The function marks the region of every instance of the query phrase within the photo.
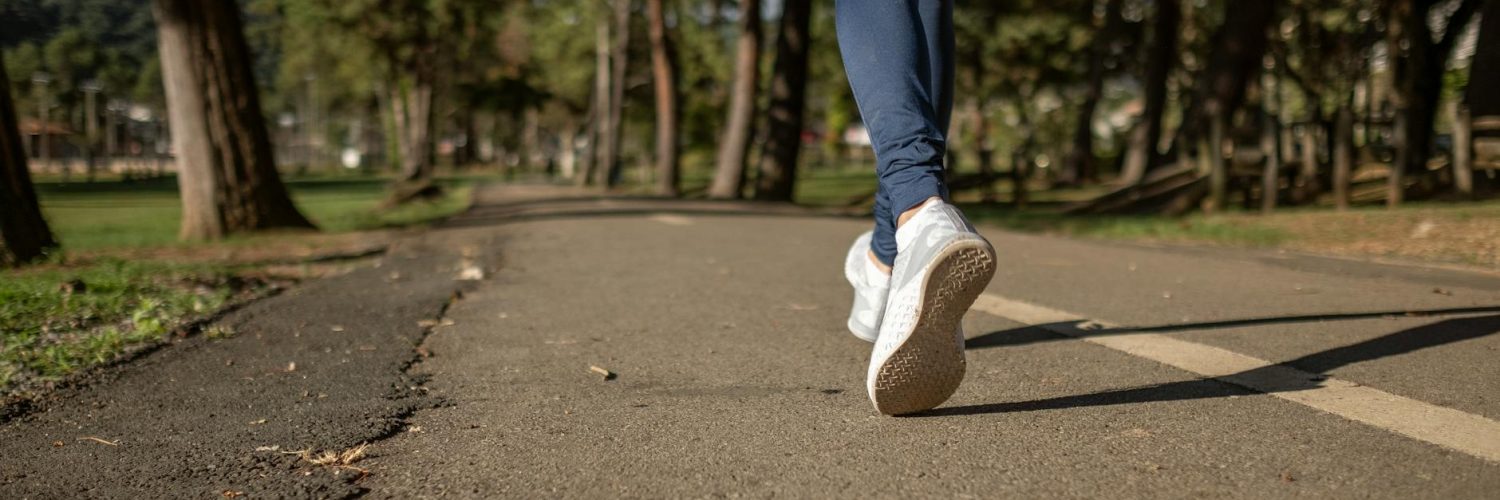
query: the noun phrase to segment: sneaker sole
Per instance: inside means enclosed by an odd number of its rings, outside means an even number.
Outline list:
[[[966,239],[952,243],[937,255],[924,279],[923,292],[913,330],[904,342],[890,353],[875,373],[870,383],[870,396],[877,410],[886,415],[900,415],[931,409],[946,401],[962,382],[966,368],[963,339],[955,336],[962,318],[996,272],[994,248],[981,239]]]

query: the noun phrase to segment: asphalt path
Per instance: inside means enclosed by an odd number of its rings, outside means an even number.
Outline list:
[[[900,418],[877,416],[863,390],[870,346],[843,330],[850,296],[840,264],[848,243],[869,224],[864,218],[779,205],[602,198],[560,188],[494,185],[481,191],[475,209],[394,249],[358,272],[314,282],[230,314],[232,339],[190,339],[66,390],[0,427],[0,498],[244,495],[248,497],[825,496],[854,497],[1241,497],[1495,498],[1500,479],[1500,278],[1489,274],[1258,251],[1120,244],[982,230],[1001,255],[997,277],[967,318],[969,375],[952,400],[932,412]],[[314,465],[320,452],[348,450],[370,444],[348,465]]]

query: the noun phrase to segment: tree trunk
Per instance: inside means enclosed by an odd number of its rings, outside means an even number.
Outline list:
[[[1059,184],[1073,186],[1096,180],[1097,161],[1093,149],[1093,122],[1098,104],[1102,97],[1106,58],[1110,56],[1110,47],[1113,43],[1118,26],[1124,20],[1120,17],[1123,0],[1106,0],[1104,25],[1097,29],[1090,50],[1087,83],[1084,98],[1074,125],[1072,147],[1061,166]]]
[[[1263,122],[1261,141],[1261,148],[1265,159],[1262,175],[1262,191],[1261,208],[1262,212],[1268,214],[1273,212],[1277,205],[1277,199],[1279,188],[1279,177],[1281,169],[1280,141],[1280,133],[1278,119],[1272,114],[1267,112],[1263,114]]]
[[[1207,171],[1209,182],[1209,193],[1204,205],[1204,211],[1211,213],[1215,213],[1224,209],[1226,204],[1228,181],[1228,173],[1223,154],[1224,131],[1228,117],[1220,115],[1210,116],[1208,136],[1200,142],[1200,160]]]
[[[558,136],[559,150],[559,168],[561,177],[567,180],[575,180],[578,173],[578,146],[577,142],[578,128],[577,119],[570,111],[565,118]]]
[[[10,92],[3,58],[0,58],[0,268],[14,267],[34,260],[44,255],[48,249],[57,246],[40,209],[29,173],[26,154],[18,126],[16,111]]]
[[[1398,0],[1393,2],[1389,15],[1392,46],[1406,46],[1405,56],[1396,60],[1398,129],[1397,148],[1389,177],[1387,205],[1393,208],[1402,202],[1405,194],[1404,175],[1423,171],[1430,152],[1438,104],[1442,92],[1445,64],[1462,32],[1480,5],[1481,0],[1463,0],[1448,18],[1442,38],[1434,43],[1428,21],[1433,3],[1420,0]]]
[[[580,186],[585,186],[593,183],[602,164],[604,154],[607,149],[604,144],[613,134],[609,128],[608,113],[610,106],[610,62],[609,57],[610,45],[610,18],[602,13],[596,13],[595,38],[595,73],[593,95],[590,114],[591,122],[589,130],[587,146],[589,154],[585,155],[584,165],[574,183]]]
[[[708,193],[710,198],[729,199],[741,197],[745,180],[745,167],[752,137],[756,98],[759,76],[759,66],[762,31],[760,17],[760,0],[741,0],[740,33],[737,43],[734,81],[728,115],[719,145],[715,176]]]
[[[522,124],[520,151],[521,164],[519,169],[523,172],[537,172],[539,167],[545,167],[544,154],[542,150],[539,112],[536,107],[527,105],[522,111]]]
[[[993,161],[994,151],[992,143],[989,139],[990,127],[988,118],[983,111],[985,107],[981,98],[972,96],[967,100],[966,108],[972,122],[974,151],[976,158],[977,168],[983,183],[980,192],[982,201],[987,203],[996,201],[997,197],[994,187],[994,181],[995,175]]]
[[[1450,113],[1453,130],[1453,152],[1450,164],[1452,168],[1455,194],[1463,199],[1472,198],[1474,185],[1472,163],[1473,155],[1472,132],[1472,122],[1468,110],[1460,103],[1455,101],[1450,104]]]
[[[766,146],[761,159],[755,197],[762,200],[793,201],[804,116],[808,66],[812,1],[785,2],[780,23],[776,54],[770,91],[770,103],[768,111],[769,127]]]
[[[433,159],[434,148],[431,134],[433,118],[433,84],[431,76],[424,70],[415,70],[413,76],[413,81],[407,85],[399,84],[392,87],[392,102],[398,133],[398,150],[400,157],[401,173],[400,182],[408,184],[419,184],[431,179],[435,170]]]
[[[1472,117],[1487,117],[1500,116],[1500,92],[1495,91],[1500,85],[1500,1],[1491,0],[1485,3],[1481,16],[1476,51],[1470,64],[1468,83],[1464,97],[1464,101],[1468,111]]]
[[[1315,201],[1322,190],[1319,177],[1320,165],[1318,153],[1319,141],[1318,134],[1322,127],[1322,115],[1315,106],[1312,115],[1304,126],[1300,137],[1301,147],[1301,165],[1297,176],[1296,197],[1297,201],[1303,203],[1311,203]]]
[[[1178,0],[1163,0],[1157,2],[1152,34],[1153,38],[1147,60],[1144,86],[1145,92],[1145,103],[1142,115],[1132,135],[1119,182],[1125,185],[1135,185],[1145,178],[1145,174],[1155,166],[1158,146],[1162,133],[1162,116],[1167,100],[1168,81],[1177,53],[1177,44],[1181,14]]]
[[[1353,126],[1354,119],[1350,104],[1346,103],[1340,105],[1335,119],[1332,182],[1332,188],[1336,206],[1340,211],[1349,208],[1350,198],[1350,184],[1354,167],[1353,163],[1355,158]]]
[[[1034,95],[1021,95],[1020,101],[1015,105],[1016,115],[1018,119],[1018,130],[1023,131],[1024,135],[1020,145],[1011,153],[1012,165],[1009,174],[1013,189],[1012,198],[1012,205],[1019,210],[1027,207],[1029,201],[1028,180],[1031,172],[1032,156],[1032,150],[1035,144],[1035,131],[1026,107]]]
[[[647,0],[647,7],[656,107],[656,143],[655,156],[657,175],[657,195],[676,197],[679,193],[679,123],[680,119],[678,77],[673,43],[668,33],[662,0]]]
[[[1012,167],[1009,174],[1013,189],[1012,198],[1012,206],[1017,209],[1023,209],[1027,207],[1029,201],[1027,181],[1030,170],[1030,140],[1024,145],[1012,154]]]
[[[1210,42],[1210,54],[1193,96],[1184,113],[1184,122],[1178,134],[1184,144],[1191,144],[1218,121],[1218,126],[1226,129],[1232,126],[1237,112],[1245,101],[1247,84],[1257,80],[1256,74],[1260,71],[1268,42],[1268,30],[1276,18],[1277,0],[1233,0],[1228,3],[1223,26],[1214,32]]]
[[[256,90],[250,54],[242,32],[238,4],[228,0],[155,0],[152,7],[158,24],[159,50],[179,175],[183,212],[180,236],[184,239],[217,239],[236,232],[274,228],[312,228],[312,224],[295,208],[276,170],[273,153]]]
[[[604,138],[596,171],[598,184],[606,188],[612,188],[620,182],[622,171],[621,153],[623,105],[628,64],[628,50],[630,39],[629,21],[632,0],[613,0],[614,39],[610,54],[611,58],[610,101],[607,111],[608,133]]]

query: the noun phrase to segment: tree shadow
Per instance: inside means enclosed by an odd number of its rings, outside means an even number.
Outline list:
[[[968,350],[1025,345],[1035,343],[1070,339],[1075,337],[1055,334],[1050,331],[1059,328],[1079,331],[1078,337],[1090,337],[1144,333],[1166,333],[1280,324],[1370,319],[1390,317],[1421,317],[1469,314],[1500,313],[1500,306],[1478,306],[1477,307],[1320,314],[1239,319],[1183,324],[1176,324],[1146,327],[1129,327],[1083,330],[1077,328],[1078,322],[1065,322],[1028,326],[992,332],[967,339],[965,345]]]
[[[869,218],[866,213],[834,208],[811,208],[784,202],[685,200],[647,196],[583,195],[529,200],[478,205],[464,214],[450,219],[438,227],[455,228],[486,226],[500,226],[523,222],[569,219],[634,217],[664,214],[709,217],[773,217],[815,219],[856,219]]]
[[[1212,377],[1028,401],[1006,402],[941,408],[911,415],[917,417],[950,416],[1021,412],[1142,403],[1204,399],[1261,393],[1291,392],[1319,388],[1327,373],[1340,367],[1500,333],[1500,314],[1492,315],[1449,319],[1397,332],[1354,344],[1322,351],[1280,363],[1219,377]],[[1040,326],[1006,331],[1016,338],[1034,337],[1046,330]],[[1254,380],[1258,389],[1251,390],[1232,383],[1237,380]],[[1312,374],[1307,378],[1286,377],[1289,368]],[[1060,334],[1052,334],[1052,340],[1071,338]],[[1189,329],[1188,325],[1172,325],[1173,330]],[[1497,308],[1476,308],[1493,313]],[[1153,330],[1136,328],[1134,332]]]

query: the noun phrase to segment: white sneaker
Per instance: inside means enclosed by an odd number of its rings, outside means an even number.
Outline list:
[[[869,342],[875,342],[878,336],[880,322],[885,308],[890,281],[890,277],[879,269],[868,256],[874,231],[867,231],[856,238],[846,257],[845,276],[854,289],[853,303],[847,324],[850,331],[854,336]]]
[[[916,214],[898,229],[896,236],[898,248],[889,295],[867,376],[867,390],[877,410],[891,416],[935,408],[953,394],[962,380],[965,372],[964,339],[960,327],[963,316],[994,275],[996,261],[993,247],[972,228],[955,207],[940,200],[931,200],[920,207]]]

